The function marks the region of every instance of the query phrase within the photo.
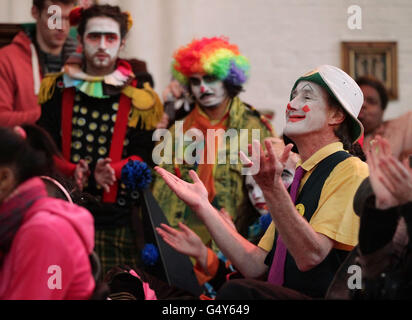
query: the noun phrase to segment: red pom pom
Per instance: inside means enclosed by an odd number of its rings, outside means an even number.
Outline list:
[[[132,71],[132,67],[129,62],[126,62],[128,61],[122,59],[118,59],[117,64],[117,68],[121,68],[126,69],[126,70],[131,72]]]
[[[84,10],[83,7],[77,7],[73,9],[72,9],[69,15],[70,23],[71,26],[76,26],[79,24],[82,17],[83,11]]]

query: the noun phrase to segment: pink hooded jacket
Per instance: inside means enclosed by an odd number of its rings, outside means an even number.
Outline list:
[[[94,225],[92,215],[85,209],[54,198],[42,198],[34,203],[26,214],[24,221],[14,237],[12,245],[0,269],[0,299],[15,300],[76,300],[89,299],[93,292],[95,285],[91,270],[89,255],[92,251],[94,246]]]

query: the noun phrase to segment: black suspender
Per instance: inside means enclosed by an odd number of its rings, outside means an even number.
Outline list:
[[[345,252],[340,252],[340,250],[332,249],[330,253],[321,264],[306,272],[299,271],[293,258],[288,251],[285,266],[285,277],[284,286],[301,292],[314,297],[320,297],[324,295],[337,269],[344,258]],[[298,196],[296,203],[296,207],[300,210],[304,210],[303,217],[309,222],[318,206],[319,199],[325,182],[335,167],[341,162],[351,156],[351,155],[344,151],[338,151],[324,159],[318,164],[304,185]],[[265,263],[271,265],[276,247],[277,236],[276,232],[272,250],[266,259]]]

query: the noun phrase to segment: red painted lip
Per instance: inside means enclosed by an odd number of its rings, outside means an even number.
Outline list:
[[[259,208],[265,208],[266,204],[267,203],[256,203],[255,206]]]
[[[303,120],[307,117],[303,115],[301,116],[295,115],[293,116],[289,116],[288,121],[289,122],[298,122]]]

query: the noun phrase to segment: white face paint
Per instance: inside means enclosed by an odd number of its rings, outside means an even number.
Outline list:
[[[96,68],[104,68],[112,66],[116,61],[120,48],[121,44],[120,25],[114,20],[107,17],[95,17],[88,20],[84,36],[84,51],[87,61],[92,64]]]
[[[285,187],[285,188],[289,188],[293,181],[295,170],[293,169],[287,169],[285,168],[282,173],[281,178],[283,183]]]
[[[217,79],[213,76],[208,75],[194,74],[189,79],[190,87],[193,94],[199,104],[204,107],[214,107],[220,105],[228,96],[227,91],[224,86],[223,81]]]
[[[252,204],[258,211],[261,215],[268,213],[267,207],[266,205],[266,201],[263,195],[263,193],[261,189],[257,184],[254,179],[251,175],[247,175],[245,179],[245,183],[249,198]]]
[[[307,134],[313,132],[318,131],[327,125],[328,107],[327,93],[322,87],[315,83],[306,81],[300,81],[292,94],[292,99],[287,107],[286,114],[286,125],[284,130],[284,134],[291,137]]]

